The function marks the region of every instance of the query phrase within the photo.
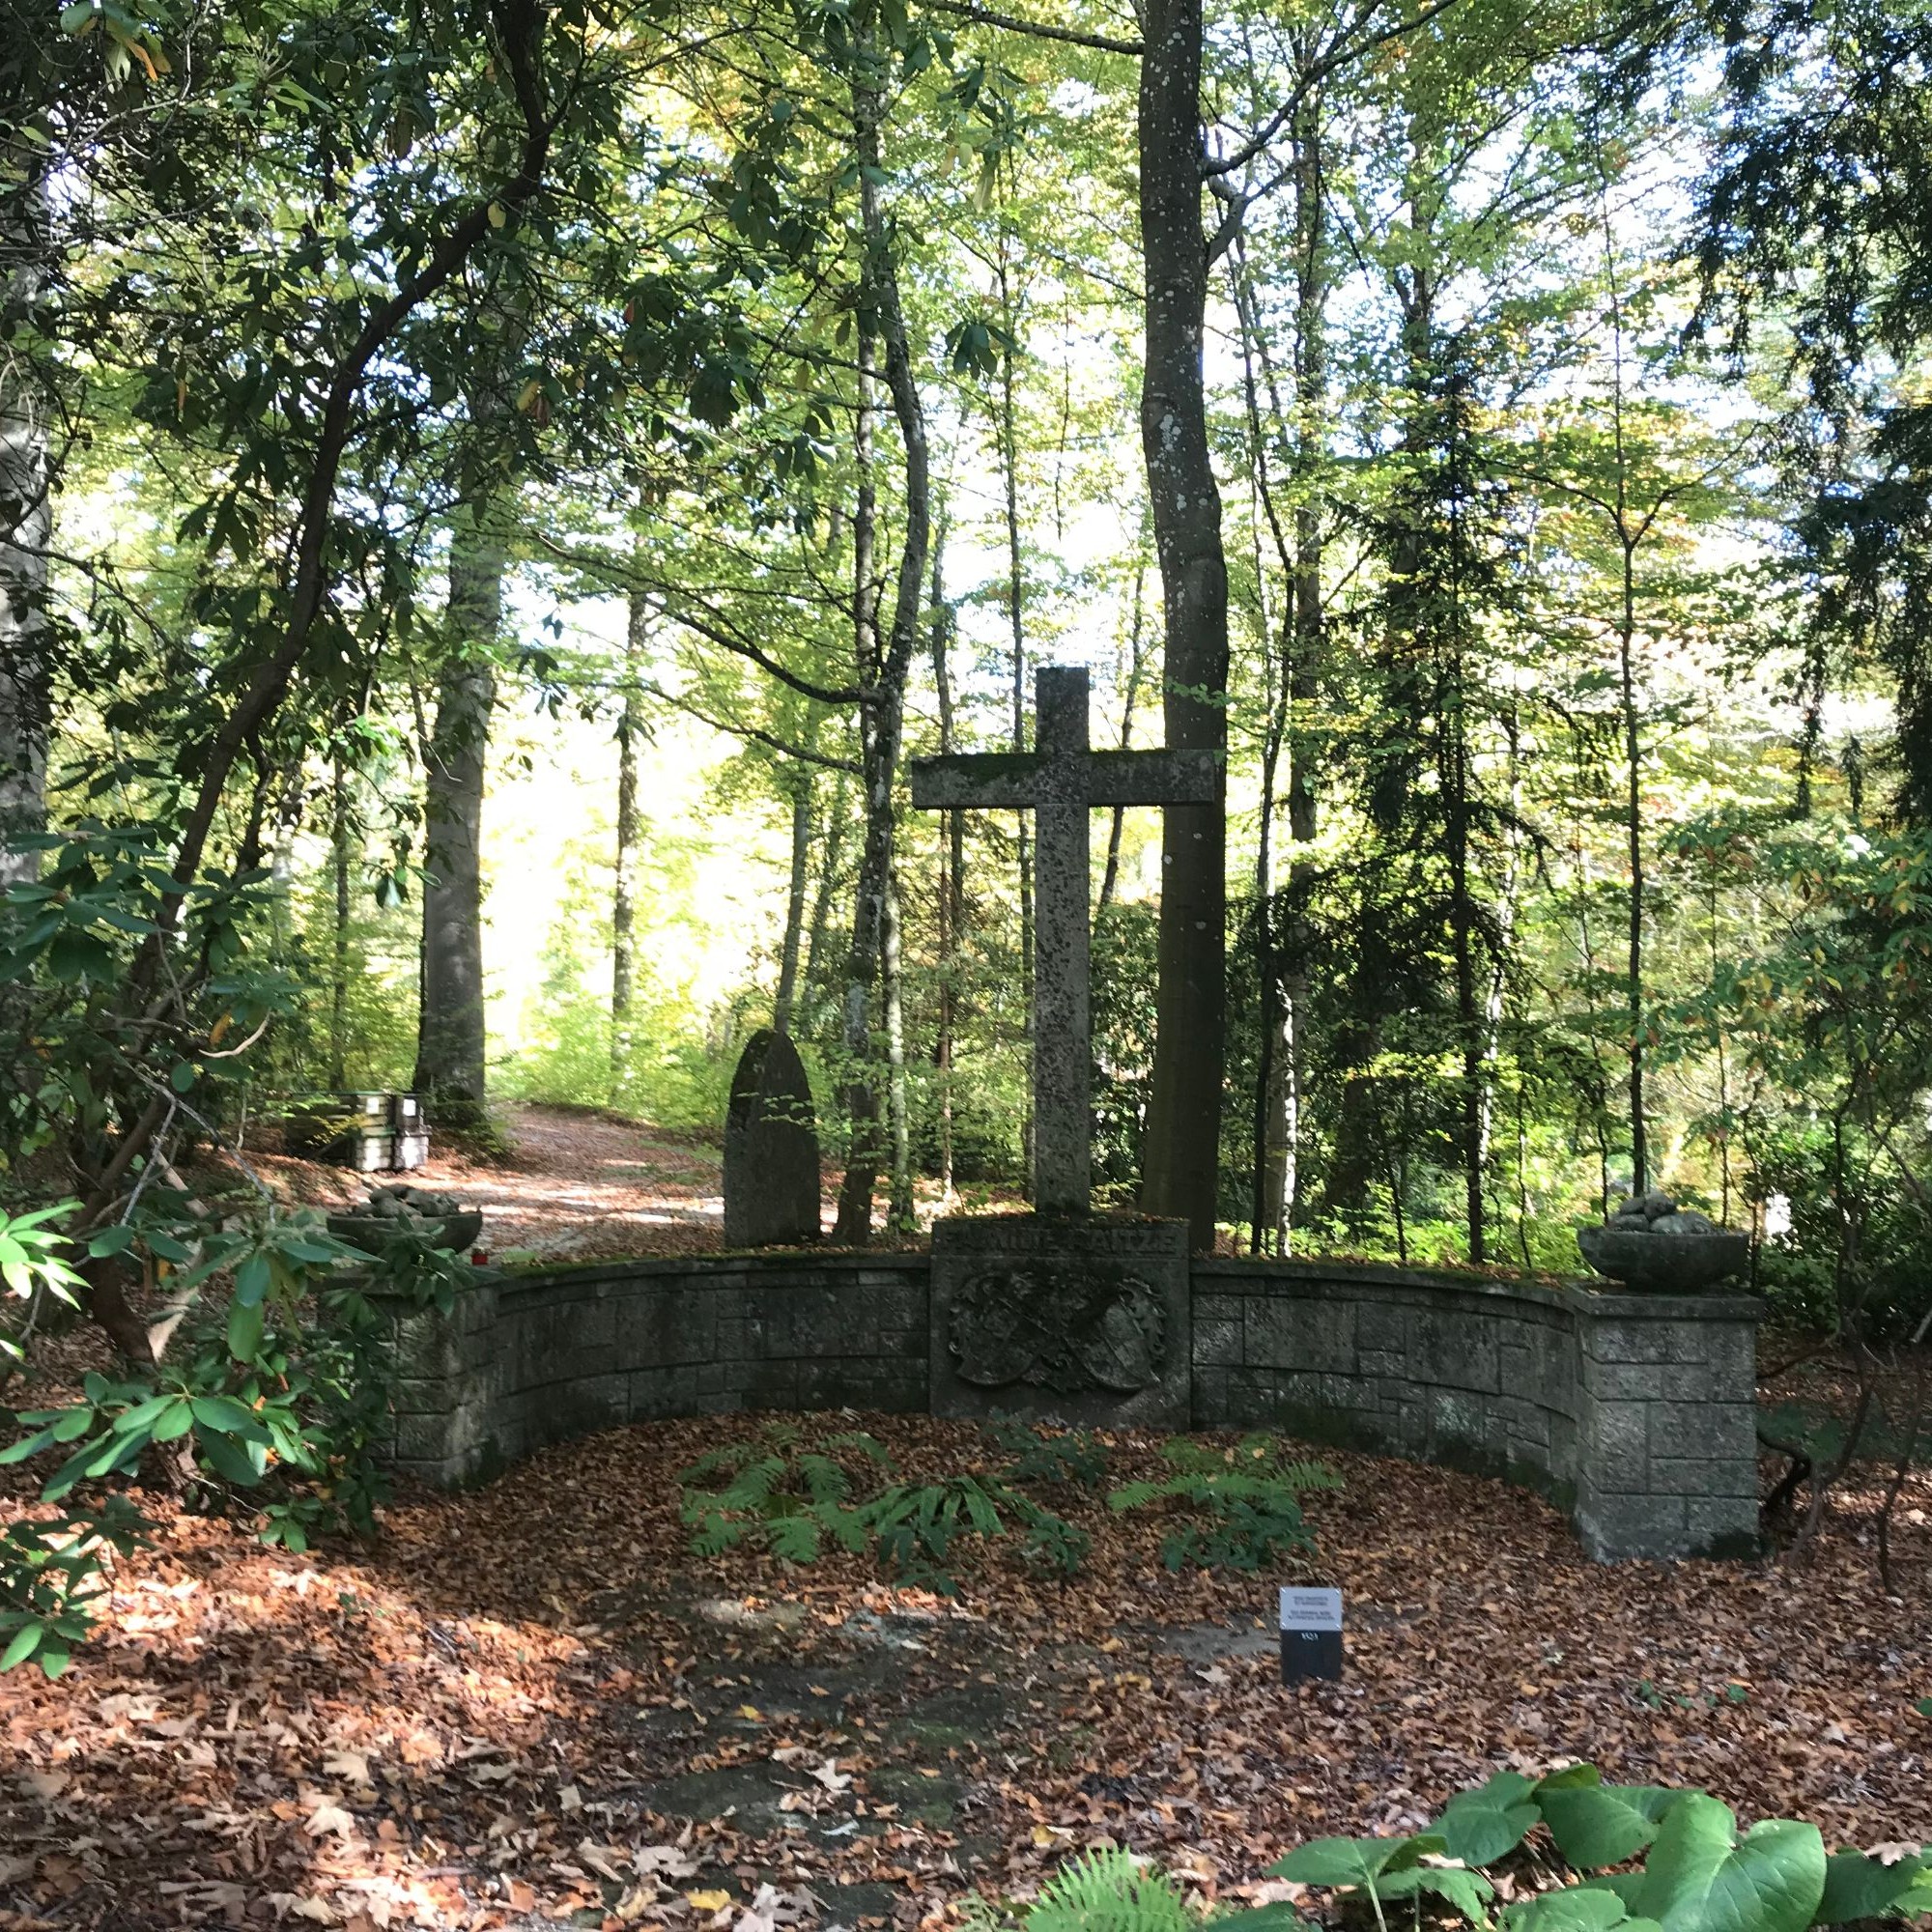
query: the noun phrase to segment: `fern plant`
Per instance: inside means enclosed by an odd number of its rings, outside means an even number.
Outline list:
[[[1315,1547],[1298,1500],[1306,1492],[1340,1489],[1342,1479],[1324,1463],[1291,1459],[1274,1436],[1258,1433],[1228,1450],[1179,1438],[1164,1445],[1161,1454],[1174,1473],[1161,1480],[1126,1484],[1111,1492],[1108,1504],[1116,1511],[1161,1507],[1177,1518],[1163,1542],[1163,1561],[1173,1572],[1188,1566],[1254,1571],[1286,1554],[1312,1554]]]
[[[811,1438],[793,1422],[767,1423],[753,1438],[718,1446],[679,1471],[682,1520],[692,1528],[691,1548],[697,1556],[716,1556],[749,1542],[760,1544],[773,1554],[796,1563],[815,1562],[828,1540],[855,1554],[864,1551],[871,1538],[866,1506],[851,1502],[858,1468],[893,1474],[892,1457],[876,1439],[862,1432],[841,1432]],[[720,1478],[727,1479],[720,1489],[697,1486]]]
[[[1092,1850],[1067,1862],[1043,1889],[1025,1919],[1025,1932],[1198,1932],[1200,1922],[1171,1880],[1151,1866],[1143,1866],[1125,1850]]]
[[[1009,1459],[1000,1478],[1007,1486],[1097,1488],[1105,1479],[1108,1467],[1108,1449],[1094,1433],[1077,1430],[1045,1430],[1037,1428],[1010,1414],[996,1414],[980,1426],[990,1445]]]
[[[1086,1532],[998,1479],[959,1475],[923,1485],[896,1485],[882,1492],[866,1512],[882,1559],[897,1574],[951,1595],[956,1587],[947,1559],[953,1543],[965,1535],[993,1540],[1018,1530],[1025,1557],[1039,1567],[1071,1576],[1082,1566],[1092,1543]]]

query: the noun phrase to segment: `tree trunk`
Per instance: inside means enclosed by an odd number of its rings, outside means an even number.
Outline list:
[[[845,1042],[852,1068],[849,1106],[853,1123],[851,1153],[841,1186],[833,1240],[847,1246],[863,1245],[869,1237],[871,1207],[879,1161],[878,1106],[871,1042],[871,1000],[883,959],[895,838],[894,793],[901,744],[906,683],[919,630],[929,539],[930,495],[926,435],[879,184],[883,180],[879,134],[883,105],[869,47],[863,46],[852,93],[865,258],[861,307],[874,318],[884,355],[884,376],[900,434],[904,464],[904,524],[892,625],[880,652],[875,624],[860,627],[861,727],[866,829],[846,980]],[[866,360],[869,332],[862,328],[862,363]]]
[[[812,795],[813,789],[809,766],[792,777],[789,884],[778,986],[774,1004],[774,1029],[789,1034],[796,991],[809,882]]]
[[[1134,717],[1144,681],[1146,648],[1145,595],[1146,565],[1143,558],[1137,558],[1134,579],[1128,666],[1123,694],[1120,744],[1122,751],[1132,750]],[[1117,890],[1123,828],[1124,807],[1112,807],[1103,874],[1095,908],[1096,920],[1108,910]]]
[[[52,507],[44,405],[25,356],[14,352],[0,357],[0,891],[38,878],[41,855],[18,844],[45,828],[45,773],[51,703],[47,593]],[[43,164],[36,156],[16,152],[6,157],[24,168],[25,180],[0,192],[0,315],[13,323],[32,308],[45,276],[50,245]]]
[[[849,791],[843,773],[838,779],[822,836],[822,862],[807,941],[802,996],[799,1003],[802,1032],[810,1036],[825,1009],[821,994],[826,939],[832,904],[838,890],[845,837]]]
[[[916,1230],[908,1088],[904,1036],[900,902],[895,872],[889,872],[881,938],[882,993],[885,1010],[888,1067],[888,1111],[892,1156],[888,1231],[897,1236],[909,1236]]]
[[[1202,225],[1203,146],[1199,97],[1204,25],[1200,0],[1148,0],[1139,93],[1140,213],[1146,266],[1146,352],[1141,428],[1163,589],[1166,647],[1164,714],[1168,748],[1208,750],[1226,759],[1227,582],[1219,501],[1206,422],[1203,350],[1208,262]],[[1216,1223],[1225,990],[1225,797],[1208,806],[1169,807],[1165,811],[1155,1056],[1142,1179],[1144,1210],[1187,1220],[1196,1251],[1211,1250]]]
[[[954,1150],[952,1094],[952,1069],[958,996],[958,975],[965,922],[964,867],[964,811],[955,808],[947,811],[938,907],[940,966],[934,1063],[939,1086],[939,1157],[942,1205],[951,1206],[954,1195]],[[946,602],[944,580],[945,515],[942,509],[936,524],[931,555],[931,655],[937,702],[941,755],[951,754],[957,749],[949,656],[952,628],[952,613]]]
[[[621,703],[617,727],[618,770],[611,920],[612,956],[611,1059],[611,1093],[613,1105],[622,1099],[630,1084],[634,1039],[633,1015],[636,992],[636,915],[640,821],[638,800],[639,766],[638,747],[643,728],[642,697],[638,684],[648,639],[649,605],[642,588],[635,587],[629,593]]]
[[[500,630],[505,551],[501,540],[479,514],[463,520],[451,537],[446,645],[426,781],[422,1004],[415,1083],[438,1125],[467,1134],[488,1129],[480,851],[481,818],[490,722],[496,695],[495,652]]]
[[[1001,459],[1007,550],[1006,599],[1010,644],[1010,677],[1011,749],[1017,753],[1026,750],[1027,655],[1025,650],[1023,559],[1018,499],[1015,381],[1011,352],[1002,357],[1001,410],[997,429]],[[1016,841],[1020,920],[1019,948],[1025,1047],[1030,1075],[1036,1045],[1033,878],[1030,813],[1017,813]],[[1018,327],[1008,259],[1009,236],[1002,225],[995,267],[1003,322],[1010,342],[1017,339]],[[1023,1164],[1030,1188],[1034,1168],[1035,1122],[1029,1103],[1022,1125]]]
[[[337,1092],[347,1086],[349,967],[349,930],[351,916],[351,819],[347,767],[339,744],[331,762],[331,820],[330,827],[333,895],[328,1083]]]

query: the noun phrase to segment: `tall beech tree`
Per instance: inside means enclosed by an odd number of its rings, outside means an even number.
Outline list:
[[[1210,751],[1225,759],[1227,746],[1228,583],[1219,495],[1208,433],[1203,355],[1210,258],[1202,217],[1206,155],[1200,115],[1204,17],[1200,0],[1149,0],[1139,84],[1140,216],[1146,268],[1145,369],[1139,424],[1163,592],[1165,634],[1163,711],[1168,748]],[[1226,959],[1226,797],[1211,805],[1167,808],[1163,832],[1156,1045],[1140,1198],[1147,1211],[1187,1220],[1195,1248],[1212,1248],[1217,1212]]]

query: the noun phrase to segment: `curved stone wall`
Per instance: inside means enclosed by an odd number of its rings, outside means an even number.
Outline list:
[[[1191,1416],[1196,1428],[1270,1426],[1299,1436],[1490,1473],[1537,1489],[1570,1511],[1584,1547],[1599,1557],[1749,1554],[1756,1547],[1754,1338],[1760,1306],[1752,1297],[1633,1295],[1363,1264],[1196,1259],[1191,1267]],[[492,1278],[464,1295],[452,1317],[412,1316],[403,1324],[393,1459],[401,1469],[440,1485],[478,1480],[543,1444],[630,1421],[726,1410],[855,1408],[919,1413],[931,1404],[929,1265],[924,1254],[830,1255],[807,1252],[614,1263]]]

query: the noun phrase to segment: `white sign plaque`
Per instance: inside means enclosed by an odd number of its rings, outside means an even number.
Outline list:
[[[1337,1588],[1299,1588],[1283,1586],[1280,1591],[1280,1629],[1284,1631],[1340,1632],[1343,1628],[1342,1592]]]

